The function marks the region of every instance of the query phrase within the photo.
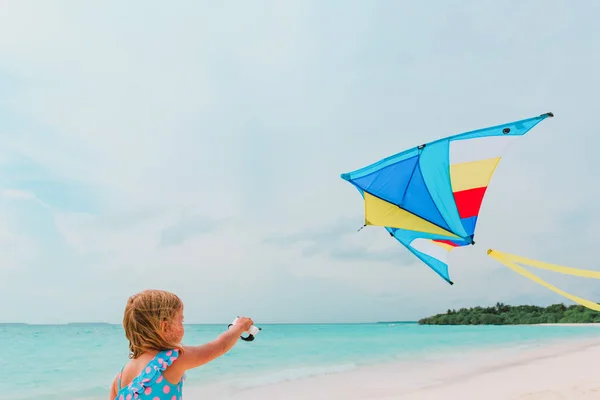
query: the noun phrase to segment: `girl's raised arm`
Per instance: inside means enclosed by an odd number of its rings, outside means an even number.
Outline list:
[[[239,317],[235,325],[232,325],[227,331],[222,333],[214,340],[206,344],[195,346],[183,346],[184,351],[173,364],[165,373],[169,375],[173,374],[174,381],[178,381],[185,371],[201,366],[221,356],[229,351],[236,343],[239,339],[241,334],[250,329],[254,322],[249,318]]]

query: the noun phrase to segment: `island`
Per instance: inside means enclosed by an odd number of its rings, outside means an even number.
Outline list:
[[[566,306],[561,303],[543,307],[528,305],[511,306],[498,302],[495,306],[487,307],[462,308],[458,310],[449,310],[445,313],[432,316],[418,320],[419,325],[512,325],[535,324],[567,324],[600,323],[600,313],[580,305],[574,305]]]

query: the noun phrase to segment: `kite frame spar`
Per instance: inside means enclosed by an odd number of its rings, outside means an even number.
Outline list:
[[[455,248],[474,244],[475,228],[485,193],[506,146],[514,139],[524,135],[543,120],[554,115],[550,112],[539,116],[453,135],[410,148],[352,172],[341,174],[341,178],[355,186],[364,198],[364,226],[372,225],[384,227],[394,238],[447,282],[453,284],[448,272],[447,254]]]

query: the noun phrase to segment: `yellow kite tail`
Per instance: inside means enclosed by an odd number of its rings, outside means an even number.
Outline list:
[[[600,279],[600,271],[596,271],[580,269],[542,262],[511,254],[490,249],[488,251],[488,255],[492,252],[514,262],[525,264],[529,266],[552,271],[564,274],[577,276],[591,278]],[[498,259],[496,255],[491,257]]]
[[[562,273],[572,275],[593,278],[600,278],[600,272],[573,268],[549,264],[506,253],[491,249],[487,250],[488,255],[522,275],[554,292],[588,308],[596,311],[600,311],[600,305],[596,303],[568,293],[550,284],[539,277],[515,263],[520,262],[530,266]]]

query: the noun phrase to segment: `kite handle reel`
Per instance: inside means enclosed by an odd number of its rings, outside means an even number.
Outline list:
[[[253,341],[258,333],[262,328],[257,327],[253,325],[252,325],[247,332],[249,334],[246,336],[241,335],[240,338],[245,341],[249,342]],[[228,329],[232,326],[237,322],[238,318],[236,318],[233,322],[228,325]]]

